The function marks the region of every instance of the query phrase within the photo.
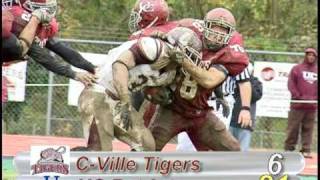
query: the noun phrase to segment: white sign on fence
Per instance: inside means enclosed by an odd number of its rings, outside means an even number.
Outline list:
[[[27,61],[21,61],[23,62],[14,63],[9,65],[3,66],[2,67],[2,76],[4,76],[7,80],[8,101],[10,101],[23,102],[25,99],[25,89],[26,77]]]
[[[290,100],[291,96],[289,91],[287,87],[288,77],[290,71],[295,64],[291,63],[262,62],[254,62],[254,74],[263,84],[263,95],[261,99],[257,103],[257,109],[256,114],[257,116],[272,117],[277,117],[286,118],[288,117],[288,113],[290,106]]]
[[[69,80],[68,97],[68,105],[77,106],[78,104],[78,97],[79,99],[80,94],[84,88],[84,85],[78,81],[76,81],[72,79]],[[93,64],[96,65],[102,64],[102,61],[104,61],[108,59],[106,54],[85,53],[80,53],[84,58]],[[77,72],[85,71],[78,68],[72,66],[72,69]]]

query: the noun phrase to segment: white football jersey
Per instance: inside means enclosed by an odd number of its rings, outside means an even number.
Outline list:
[[[117,47],[113,49],[108,52],[108,58],[102,64],[98,65],[99,69],[97,73],[98,78],[97,83],[98,84],[93,87],[97,90],[101,92],[107,89],[113,93],[117,95],[117,92],[113,85],[113,80],[112,65],[118,58],[122,53],[129,49],[136,43],[138,43],[139,50],[143,57],[150,62],[154,62],[162,57],[166,55],[163,48],[164,44],[161,40],[148,37],[144,37],[137,40],[128,41]],[[152,78],[147,78],[148,80],[147,82],[143,82],[149,85],[153,85],[157,83],[161,83],[169,76],[165,73],[161,80],[160,76],[159,82],[153,81],[152,80],[159,76],[159,72],[153,70],[145,64],[141,64],[134,68],[129,71],[130,78],[129,83],[138,83],[138,85],[141,80],[137,77],[143,75],[146,77],[154,77]]]
[[[137,42],[137,40],[131,40],[133,41],[128,41],[115,48],[111,49],[108,53],[108,58],[104,61],[104,64],[100,64],[98,67],[98,71],[97,74],[98,78],[97,83],[99,85],[95,85],[94,88],[99,89],[100,89],[103,87],[105,90],[106,88],[110,91],[115,94],[117,94],[117,92],[114,87],[112,82],[113,82],[112,64],[115,62],[120,55],[120,54],[129,49],[130,49],[131,46]]]

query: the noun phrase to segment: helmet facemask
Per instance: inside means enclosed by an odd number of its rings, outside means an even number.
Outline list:
[[[37,9],[46,9],[49,14],[53,16],[55,16],[55,15],[57,11],[57,4],[56,0],[50,0],[45,3],[31,2],[33,1],[27,0],[29,1],[25,1],[27,2],[23,4],[24,8],[30,11],[31,12],[32,12]]]
[[[203,66],[203,64],[201,62],[202,57],[200,53],[195,49],[189,46],[182,46],[178,45],[184,56],[184,57],[197,66],[201,67],[202,68],[206,68],[201,66]],[[186,74],[186,72],[183,68],[181,69],[184,74]]]
[[[187,59],[188,59],[196,65],[199,65],[201,61],[201,54],[196,50],[189,46],[185,46],[183,51]]]
[[[11,8],[13,4],[13,0],[2,0],[2,9]]]
[[[130,14],[128,26],[129,26],[129,31],[132,33],[137,31],[143,28],[147,28],[152,26],[156,23],[159,18],[157,17],[156,17],[150,22],[149,23],[150,19],[143,19],[143,13],[153,13],[154,11],[154,5],[149,2],[145,3],[140,3],[139,6],[133,9]],[[145,20],[147,23],[142,22]]]
[[[130,14],[128,26],[129,26],[129,31],[131,32],[135,32],[139,30],[139,23],[142,19],[139,12],[137,12],[134,10],[132,10]]]
[[[224,45],[228,44],[232,36],[232,34],[235,30],[235,27],[227,22],[220,18],[216,18],[218,19],[206,20],[205,21],[204,33],[205,43],[207,47],[208,48],[212,50],[217,50],[223,47]],[[222,29],[222,28],[226,30],[226,32],[218,31],[220,30],[215,30],[214,27],[218,27],[218,28]]]

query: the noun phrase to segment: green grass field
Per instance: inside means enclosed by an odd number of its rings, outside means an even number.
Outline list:
[[[2,160],[2,179],[4,180],[8,180],[15,179],[15,178],[17,174],[15,171],[13,164],[13,158],[11,157],[3,157]]]

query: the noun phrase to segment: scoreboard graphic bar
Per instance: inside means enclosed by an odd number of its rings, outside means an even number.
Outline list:
[[[57,179],[116,179],[163,179],[195,179],[199,180],[204,179],[242,179],[249,180],[253,179],[270,180],[274,180],[299,179],[296,175],[302,171],[305,165],[304,157],[300,153],[294,152],[249,152],[245,153],[241,152],[199,152],[195,153],[179,152],[172,152],[168,153],[160,152],[70,152],[70,170],[69,174],[61,176],[56,176]],[[33,179],[37,178],[44,179],[55,179],[55,175],[48,175],[47,178],[45,173],[35,176],[30,174],[30,152],[21,152],[14,158],[14,163],[19,175],[17,179]]]

